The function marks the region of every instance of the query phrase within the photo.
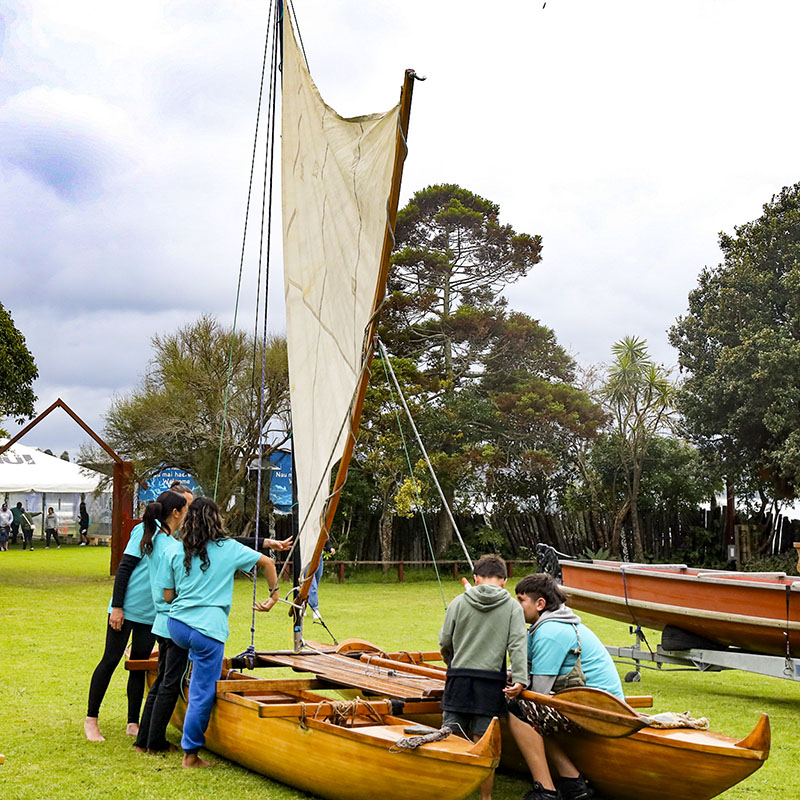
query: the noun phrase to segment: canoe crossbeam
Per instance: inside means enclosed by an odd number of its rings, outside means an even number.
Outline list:
[[[436,714],[440,708],[438,700],[401,701],[384,699],[366,700],[360,696],[350,700],[338,700],[326,697],[310,690],[311,685],[321,688],[326,685],[322,681],[312,680],[233,679],[217,681],[216,697],[256,711],[261,718],[270,717],[295,718],[300,719],[313,718],[351,727],[381,723],[385,717],[399,714]]]

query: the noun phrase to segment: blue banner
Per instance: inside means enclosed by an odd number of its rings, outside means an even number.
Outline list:
[[[164,467],[152,475],[148,480],[148,489],[143,489],[139,487],[138,497],[140,502],[146,503],[156,500],[161,493],[168,490],[173,482],[178,481],[188,487],[196,496],[203,493],[199,485],[191,474],[178,468],[170,467]]]
[[[283,451],[273,451],[270,455],[270,462],[272,466],[271,475],[270,491],[269,495],[276,512],[286,514],[291,513],[292,507],[292,453]]]

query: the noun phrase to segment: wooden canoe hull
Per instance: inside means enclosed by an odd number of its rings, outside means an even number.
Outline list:
[[[346,728],[310,718],[302,724],[297,718],[260,717],[258,711],[217,697],[206,734],[206,749],[261,774],[319,797],[334,800],[373,800],[378,797],[388,800],[418,800],[422,797],[435,797],[439,800],[461,800],[475,790],[491,773],[499,761],[500,731],[496,721],[483,741],[483,747],[456,737],[426,745],[414,751],[390,752],[390,746],[403,736],[403,729],[411,722],[391,717],[392,724]],[[186,704],[180,698],[171,722],[182,730]]]
[[[686,568],[637,568],[615,562],[598,562],[590,563],[563,561],[561,565],[564,587],[568,594],[570,607],[617,620],[660,630],[672,626],[712,641],[722,647],[734,646],[749,651],[771,655],[785,655],[787,634],[792,657],[800,657],[800,579],[779,575],[765,576],[719,572]]]
[[[576,766],[591,782],[601,796],[618,800],[710,800],[744,779],[760,768],[768,756],[770,735],[768,718],[764,714],[750,736],[757,749],[737,745],[732,738],[708,731],[644,729],[626,738],[607,738],[577,734],[558,737],[559,742]],[[529,774],[508,730],[504,724],[502,766],[522,774]]]

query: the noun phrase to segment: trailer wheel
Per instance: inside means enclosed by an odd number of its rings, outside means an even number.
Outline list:
[[[624,677],[624,681],[627,683],[637,683],[641,681],[641,673],[634,670],[635,671],[629,671]]]

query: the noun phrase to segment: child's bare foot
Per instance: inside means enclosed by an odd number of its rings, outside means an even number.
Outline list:
[[[202,768],[216,766],[215,762],[209,762],[202,759],[195,753],[186,753],[183,758],[182,767],[187,768]]]
[[[150,752],[147,748],[143,748],[138,746],[135,746],[135,751],[138,753],[142,754],[146,754]]]
[[[139,727],[138,723],[132,722],[134,723],[127,723],[126,730],[126,734],[130,736],[138,736],[139,731]]]
[[[87,740],[95,742],[101,742],[106,741],[105,739],[99,730],[97,717],[92,718],[87,716],[84,723],[84,729]]]

